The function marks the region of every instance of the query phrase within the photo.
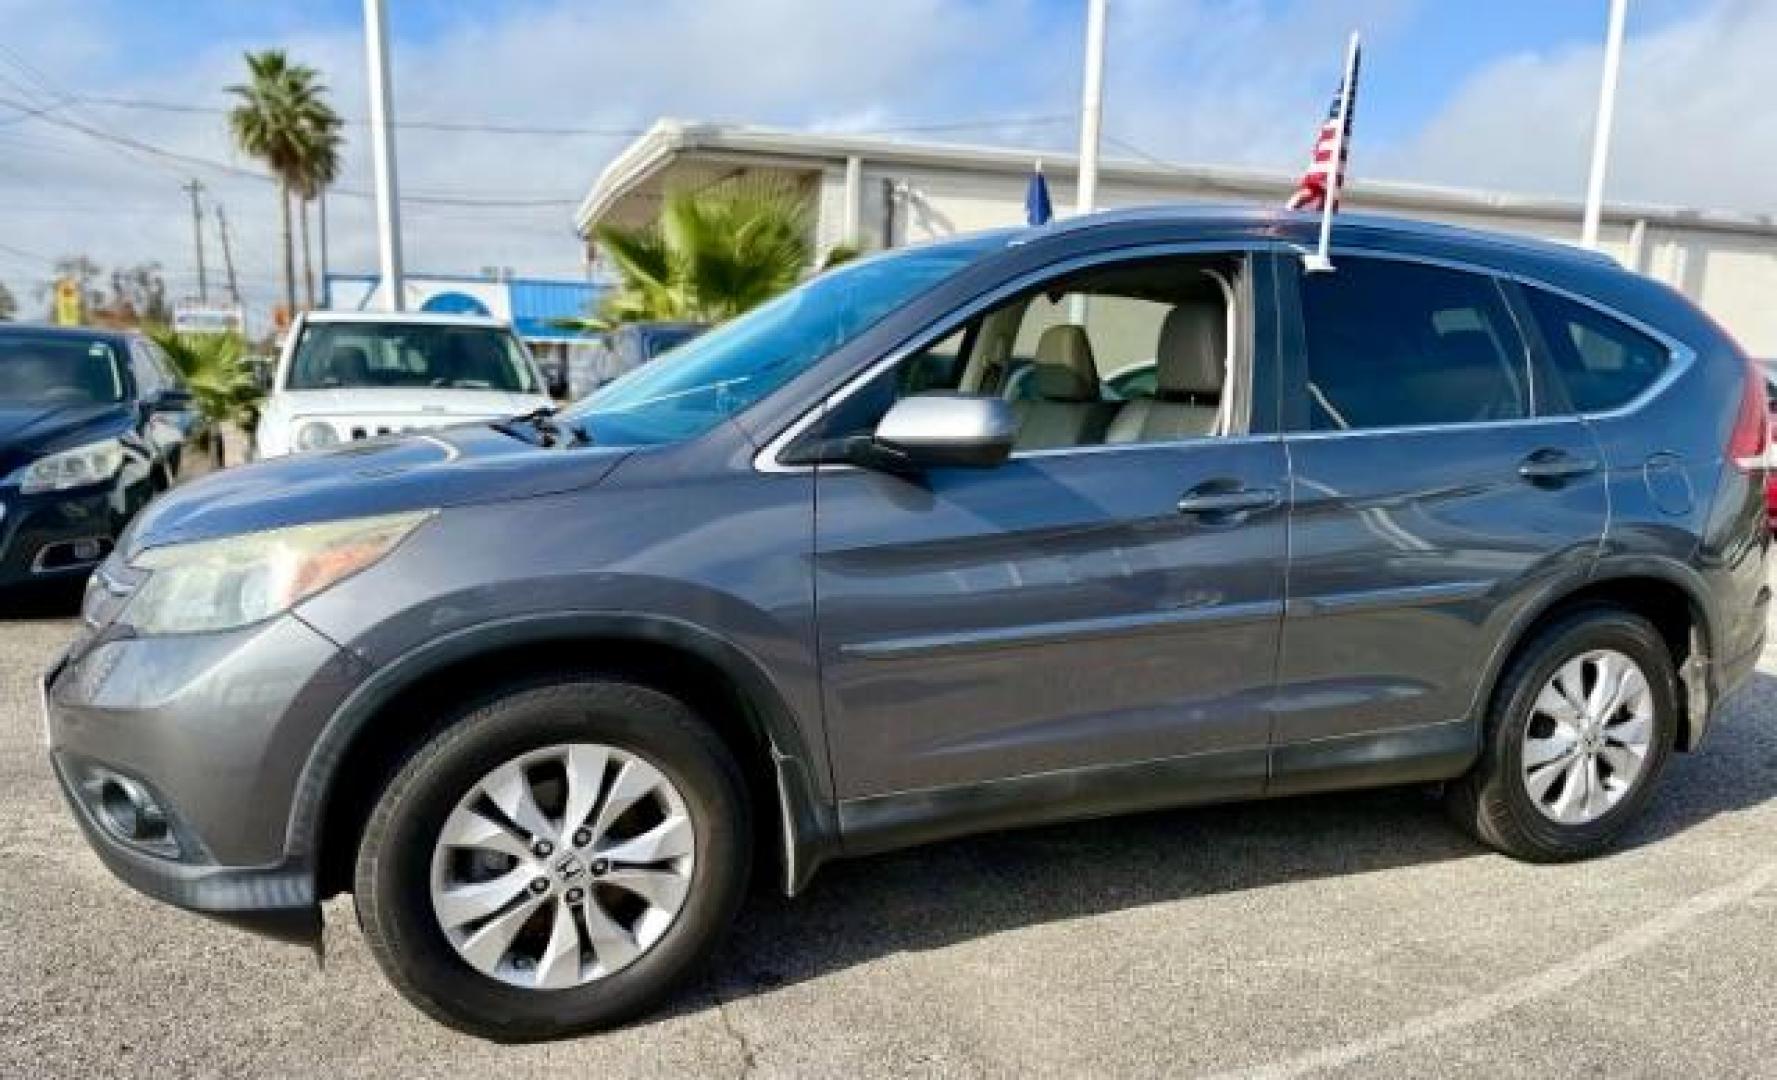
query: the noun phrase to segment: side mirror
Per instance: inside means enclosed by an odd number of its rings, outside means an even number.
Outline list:
[[[993,467],[1005,462],[1013,447],[1018,423],[1008,403],[1000,397],[952,393],[928,393],[900,399],[880,421],[862,456],[876,459],[858,462],[877,467],[916,469],[935,467]]]
[[[155,393],[147,403],[151,413],[171,413],[187,411],[192,407],[194,398],[189,390],[178,387],[170,387]]]

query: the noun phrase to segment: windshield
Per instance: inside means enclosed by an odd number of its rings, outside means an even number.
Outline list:
[[[117,355],[108,342],[71,335],[15,335],[0,336],[0,399],[49,404],[80,404],[113,403],[123,400],[123,383]]]
[[[628,445],[664,443],[695,437],[767,395],[914,297],[1004,243],[1004,234],[988,234],[968,239],[890,252],[834,269],[622,376],[566,411],[561,420],[583,431],[594,443]]]
[[[538,383],[516,339],[502,327],[386,323],[320,322],[306,325],[291,364],[286,388],[293,390],[450,388],[538,394]]]

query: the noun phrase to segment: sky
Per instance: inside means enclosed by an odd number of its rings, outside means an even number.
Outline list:
[[[1084,0],[389,0],[397,120],[398,157],[409,271],[472,272],[493,265],[540,277],[584,274],[571,212],[607,160],[660,116],[1066,150],[1077,140]],[[39,292],[55,257],[85,253],[106,268],[158,260],[175,298],[197,292],[187,180],[202,181],[211,292],[222,279],[214,209],[225,210],[243,293],[260,319],[280,292],[277,199],[258,166],[230,146],[223,115],[246,50],[279,47],[320,70],[347,125],[343,176],[329,205],[330,266],[341,273],[375,268],[360,0],[0,0],[0,243],[0,275],[29,317],[47,309]],[[1361,30],[1367,46],[1351,168],[1354,176],[1579,197],[1584,187],[1601,64],[1607,0],[1110,0],[1104,155],[1299,169],[1338,77],[1346,33]],[[1777,110],[1771,107],[1777,19],[1774,0],[1632,0],[1609,197],[1771,214],[1777,162]],[[573,130],[548,134],[438,129],[437,124]]]

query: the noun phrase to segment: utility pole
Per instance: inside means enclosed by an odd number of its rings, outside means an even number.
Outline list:
[[[398,313],[404,308],[398,194],[394,144],[391,84],[388,59],[387,23],[382,0],[364,0],[365,25],[370,103],[369,116],[375,178],[375,195],[381,276],[386,288],[387,308]]]
[[[199,180],[193,178],[180,187],[190,195],[193,224],[199,296],[200,304],[208,305],[207,282],[202,231],[202,215],[200,197],[204,187]]]
[[[1598,246],[1599,232],[1618,79],[1625,28],[1627,0],[1611,0],[1599,103],[1594,136],[1590,174],[1583,219],[1582,246],[1594,249]]]
[[[1076,212],[1080,214],[1090,213],[1095,209],[1103,100],[1103,78],[1107,0],[1088,0],[1087,26],[1081,119]]]
[[[219,203],[215,210],[219,229],[222,252],[225,263],[229,291],[233,304],[238,308],[242,304],[230,242],[224,207]]]
[[[329,256],[328,205],[326,188],[322,187],[318,194],[319,251],[322,276],[322,307],[329,307],[331,291],[329,280]]]

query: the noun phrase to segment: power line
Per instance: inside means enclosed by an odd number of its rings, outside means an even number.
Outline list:
[[[99,141],[118,145],[183,165],[204,168],[262,182],[275,183],[275,178],[266,173],[230,163],[167,149],[132,137],[119,135],[100,128],[58,116],[38,115],[34,119],[81,133]],[[527,197],[403,194],[403,201],[450,206],[503,207],[565,207],[578,205],[580,199],[539,196]],[[372,193],[357,189],[335,187],[329,189],[330,193],[365,199],[373,198]],[[19,107],[20,103],[13,99],[0,97],[0,106]]]
[[[21,258],[44,263],[52,266],[58,261],[54,258],[40,253],[30,251],[0,242],[0,252],[5,252]]]
[[[649,129],[634,127],[590,127],[527,125],[489,121],[399,120],[390,125],[398,129],[425,130],[442,132],[537,136],[635,138],[647,134]],[[851,133],[856,134],[891,134],[1037,126],[1074,121],[1072,113],[994,117],[883,126]],[[230,110],[219,107],[105,96],[93,96],[76,99],[83,103],[112,107],[187,114],[226,115]],[[362,126],[368,122],[359,117],[346,117],[342,120],[349,125]]]
[[[42,95],[50,103],[34,110],[34,115],[24,116],[20,119],[37,119],[53,123],[56,119],[45,114],[47,110],[70,108],[78,109],[78,100],[75,95],[59,86],[43,72],[27,61],[14,50],[0,42],[0,55],[38,87],[37,91],[13,78],[6,76],[6,81],[28,97]],[[129,142],[95,123],[93,129],[109,137],[115,146],[127,147]],[[178,176],[175,171],[148,160],[148,163]],[[131,158],[140,162],[141,158]]]

